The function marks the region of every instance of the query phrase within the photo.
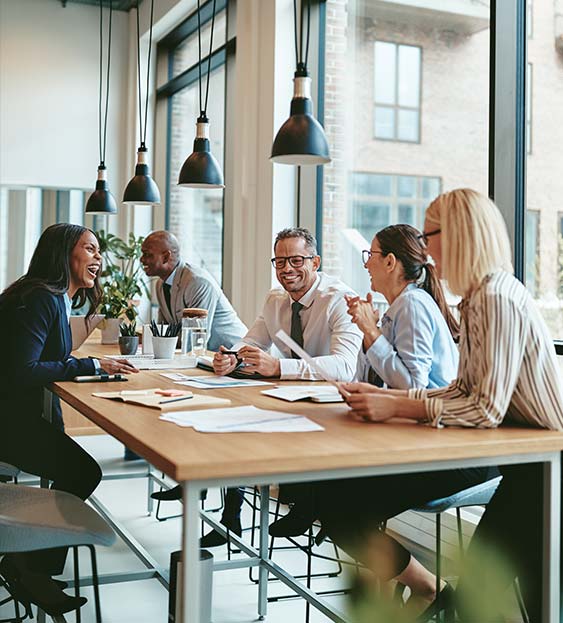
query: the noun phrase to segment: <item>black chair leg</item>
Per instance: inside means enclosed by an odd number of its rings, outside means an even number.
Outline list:
[[[436,517],[436,599],[437,611],[436,622],[440,623],[441,617],[440,605],[441,573],[441,514],[437,512]]]
[[[311,587],[312,565],[312,551],[313,543],[312,526],[309,528],[308,535],[307,561],[306,584],[307,588],[310,589]],[[309,623],[310,619],[310,605],[309,601],[306,601],[305,612],[305,623]]]
[[[73,557],[74,575],[75,591],[75,595],[77,598],[80,597],[80,585],[79,562],[79,557],[78,546],[73,546]],[[79,606],[76,610],[76,623],[81,623],[81,610]]]
[[[90,552],[92,575],[94,598],[95,609],[96,623],[102,623],[101,606],[100,602],[99,585],[99,581],[97,565],[97,561],[95,547],[92,545],[87,545]]]

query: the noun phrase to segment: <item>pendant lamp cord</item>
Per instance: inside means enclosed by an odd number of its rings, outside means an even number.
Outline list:
[[[149,43],[147,63],[146,89],[145,110],[144,120],[143,122],[142,109],[141,86],[141,78],[140,39],[139,1],[139,0],[137,0],[136,6],[137,36],[137,67],[138,89],[139,127],[140,125],[140,145],[143,149],[145,146],[147,130],[149,91],[150,68],[152,45],[153,20],[154,14],[154,0],[151,0],[150,25],[149,36]]]
[[[297,0],[293,0],[294,16],[294,35],[295,55],[298,68],[306,69],[308,63],[310,36],[311,4],[311,0],[307,0],[307,26],[306,35],[305,56],[303,59],[303,3],[301,3],[301,18],[299,24],[299,44],[298,41]]]
[[[107,58],[106,83],[106,91],[105,110],[102,131],[102,98],[103,72],[102,68],[103,64],[103,11],[102,0],[99,1],[100,13],[99,36],[100,40],[99,55],[99,95],[98,118],[99,148],[100,166],[105,168],[105,162],[108,112],[109,102],[110,69],[111,61],[111,44],[113,0],[110,0],[109,7],[108,45]]]
[[[201,34],[200,0],[198,0],[198,8],[197,12],[198,20],[198,39],[199,61],[198,67],[199,79],[199,97],[200,115],[205,118],[207,109],[208,101],[211,64],[211,59],[213,48],[213,42],[214,28],[216,9],[216,0],[213,0],[212,19],[211,23],[210,44],[209,48],[205,98],[204,106],[202,100],[202,59]]]

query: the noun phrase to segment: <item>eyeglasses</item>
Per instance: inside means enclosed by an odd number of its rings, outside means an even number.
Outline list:
[[[307,256],[295,255],[297,256],[281,257],[275,257],[271,259],[272,265],[277,269],[284,269],[288,260],[291,267],[297,268],[301,268],[304,264],[305,260],[310,259],[314,259],[315,256]]]
[[[437,229],[429,232],[424,232],[416,237],[423,242],[426,246],[428,243],[428,238],[437,235],[441,233],[441,229]]]
[[[363,264],[367,264],[367,263],[374,253],[375,254],[379,254],[383,255],[383,253],[379,251],[363,250],[362,251],[362,260]]]

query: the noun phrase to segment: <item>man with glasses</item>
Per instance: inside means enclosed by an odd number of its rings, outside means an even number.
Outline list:
[[[308,230],[303,228],[289,228],[278,232],[274,245],[274,256],[271,261],[281,288],[272,289],[266,299],[262,312],[244,338],[231,348],[238,354],[224,353],[224,346],[214,355],[213,368],[218,375],[228,374],[241,364],[241,371],[289,380],[320,380],[318,374],[275,336],[281,328],[287,333],[315,359],[315,363],[332,379],[340,381],[351,381],[355,374],[358,354],[362,340],[362,334],[352,322],[347,312],[346,294],[352,294],[351,289],[339,280],[319,271],[321,259],[317,252],[316,240]],[[242,501],[239,489],[228,489],[221,523],[237,534],[241,535],[240,512]],[[211,547],[224,544],[226,540],[215,530],[201,538],[201,547]],[[299,494],[298,486],[280,486],[280,500],[291,501]],[[269,352],[273,346],[278,350],[276,354]]]
[[[361,334],[355,325],[351,323],[344,296],[351,293],[351,289],[339,280],[319,271],[321,259],[317,252],[316,241],[310,232],[303,228],[288,228],[279,232],[276,237],[272,262],[279,282],[282,287],[271,290],[266,299],[262,312],[244,338],[231,348],[237,355],[223,353],[224,348],[215,354],[213,365],[217,374],[229,374],[242,362],[244,372],[257,373],[265,377],[278,377],[285,380],[320,380],[318,374],[275,336],[281,328],[287,333],[315,359],[317,364],[334,380],[342,381],[351,380],[355,373],[358,352],[361,345]],[[276,348],[279,356],[269,352],[272,347]]]

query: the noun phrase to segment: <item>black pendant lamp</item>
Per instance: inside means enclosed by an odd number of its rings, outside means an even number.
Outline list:
[[[209,130],[209,120],[206,113],[208,100],[214,27],[216,0],[213,3],[213,7],[207,73],[206,91],[204,105],[202,105],[202,83],[201,68],[202,64],[201,43],[200,0],[198,0],[198,32],[199,54],[199,100],[200,114],[196,123],[196,135],[193,153],[187,158],[182,167],[179,176],[178,185],[190,188],[224,188],[224,177],[218,162],[210,151]]]
[[[295,50],[297,67],[294,76],[294,92],[290,110],[290,117],[280,128],[275,138],[272,148],[271,161],[282,164],[299,165],[320,165],[330,162],[329,146],[323,128],[313,115],[313,110],[311,96],[311,79],[307,70],[310,33],[310,0],[307,0],[307,29],[305,57],[303,59],[303,15],[301,21],[300,34],[301,54],[299,54],[298,43],[297,10],[297,0],[294,0],[294,28]]]
[[[108,37],[106,92],[105,113],[102,132],[102,71],[103,59],[102,55],[103,41],[103,13],[102,0],[100,0],[100,46],[99,69],[99,95],[98,126],[100,163],[98,167],[98,173],[95,191],[90,196],[86,204],[85,213],[90,214],[115,214],[117,210],[116,202],[108,187],[107,178],[107,172],[105,164],[106,140],[109,94],[111,47],[112,0],[110,2]]]
[[[159,205],[161,200],[158,186],[151,176],[147,160],[148,151],[146,145],[150,68],[154,4],[154,0],[151,1],[149,44],[147,67],[145,113],[143,122],[141,100],[140,41],[139,8],[139,0],[137,0],[136,8],[137,20],[137,55],[139,122],[140,126],[140,146],[137,152],[137,160],[135,170],[135,175],[129,182],[124,192],[123,203],[130,205]]]

